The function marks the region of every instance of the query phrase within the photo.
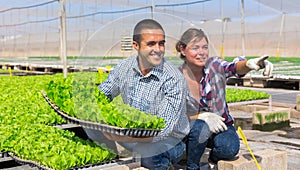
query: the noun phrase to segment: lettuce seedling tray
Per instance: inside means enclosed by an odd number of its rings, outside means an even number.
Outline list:
[[[53,169],[46,167],[42,165],[35,161],[29,160],[27,160],[20,158],[11,152],[7,152],[7,153],[13,160],[22,165],[28,165],[32,167],[37,167],[42,170],[53,170]]]
[[[105,132],[110,133],[121,136],[140,137],[154,137],[158,135],[161,130],[157,129],[149,129],[129,128],[123,128],[109,125],[101,123],[88,121],[79,119],[68,115],[68,114],[60,110],[59,107],[52,103],[45,93],[43,93],[43,96],[47,102],[59,115],[70,123],[79,125],[85,128],[97,130]]]
[[[106,167],[110,167],[110,168],[117,165],[125,165],[135,163],[139,163],[141,162],[137,162],[134,158],[126,160],[116,159],[109,161],[102,162],[93,164],[88,164],[76,167],[72,167],[67,169],[68,170],[75,170],[92,168],[93,169],[101,169]],[[30,160],[26,160],[21,158],[10,152],[6,152],[6,154],[10,157],[17,163],[21,165],[28,165],[33,168],[37,168],[41,170],[53,170],[55,169],[49,168],[35,161]]]

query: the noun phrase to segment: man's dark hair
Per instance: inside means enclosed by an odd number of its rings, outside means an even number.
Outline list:
[[[164,33],[164,31],[161,25],[156,21],[152,19],[145,19],[137,23],[134,29],[133,36],[133,41],[137,42],[139,45],[141,41],[141,34],[142,30],[147,29],[161,29]]]

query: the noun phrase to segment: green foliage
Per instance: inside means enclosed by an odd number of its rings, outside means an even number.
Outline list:
[[[13,152],[17,156],[22,159],[35,161],[36,162],[47,167],[59,170],[82,166],[84,165],[97,163],[112,160],[115,156],[115,154],[104,148],[100,147],[96,144],[82,139],[75,136],[73,132],[68,131],[41,124],[32,124],[22,123],[24,124],[0,125],[1,130],[0,133],[0,150],[7,152]]]
[[[252,90],[246,89],[242,89],[226,88],[226,101],[229,103],[234,102],[247,101],[251,100],[266,99],[270,97],[270,94],[264,92],[260,92]]]
[[[8,151],[23,159],[35,161],[47,167],[55,169],[66,169],[83,165],[97,163],[113,159],[115,155],[114,153],[93,143],[80,139],[72,133],[68,131],[61,130],[55,127],[46,125],[61,124],[65,122],[47,103],[43,97],[42,98],[41,90],[46,88],[51,79],[53,81],[63,80],[63,74],[55,74],[57,75],[35,76],[27,76],[17,77],[1,76],[0,92],[0,151]]]
[[[265,121],[270,123],[270,122],[274,122],[281,121],[279,122],[286,121],[288,117],[288,112],[274,112],[276,113],[272,113],[264,116]],[[255,115],[258,120],[260,125],[263,125],[263,118],[261,113],[255,113]]]
[[[262,115],[259,113],[255,113],[255,115],[259,122],[259,124],[262,124]]]
[[[123,128],[133,128],[156,129],[162,129],[165,125],[164,119],[141,111],[126,104],[125,105],[121,97],[122,96],[117,97],[111,102],[98,88],[95,84],[100,78],[93,73],[74,73],[66,79],[62,79],[55,81],[50,81],[46,89],[47,95],[60,109],[71,116],[84,120],[102,123]],[[104,77],[106,79],[108,73],[103,73],[106,74]]]
[[[114,98],[113,102],[112,100],[113,107],[116,107],[116,111],[110,115],[107,116],[111,118],[109,119],[115,120],[117,121],[116,125],[122,127],[131,128],[135,128],[156,129],[161,129],[165,126],[165,122],[163,118],[159,118],[150,114],[144,113],[137,109],[132,107],[128,104],[124,104],[124,103],[121,96],[119,95],[118,97]]]
[[[286,120],[288,117],[288,112],[275,112],[277,113],[273,113],[265,116],[265,120],[269,121],[270,122],[274,122],[278,120],[283,121],[281,120]]]
[[[5,76],[1,76],[0,79],[1,82],[0,87],[1,92],[0,95],[0,117],[1,115],[0,123],[11,123],[26,122],[30,124],[34,124],[39,123],[51,125],[52,124],[60,124],[66,122],[52,110],[45,101],[40,92],[45,86],[50,79],[50,76],[27,76],[17,77],[13,76],[11,77]],[[59,77],[60,76],[55,76],[52,78]]]

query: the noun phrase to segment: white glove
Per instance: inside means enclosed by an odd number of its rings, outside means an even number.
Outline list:
[[[273,65],[272,63],[267,60],[264,61],[265,65],[265,68],[263,73],[263,77],[264,76],[272,77]]]
[[[208,124],[209,128],[212,133],[217,133],[227,130],[227,127],[223,121],[225,120],[225,119],[215,113],[209,112],[203,112],[198,115],[198,119],[200,119],[204,121]]]
[[[250,59],[246,62],[246,66],[252,70],[256,70],[257,71],[261,69],[264,69],[263,75],[266,76],[270,77],[272,74],[273,68],[273,64],[267,60],[266,59],[270,56],[266,55],[264,55],[258,58]]]

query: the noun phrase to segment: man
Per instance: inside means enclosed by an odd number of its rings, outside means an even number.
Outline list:
[[[106,81],[99,86],[100,90],[106,94],[111,99],[121,94],[124,102],[142,111],[165,119],[166,126],[157,137],[145,139],[141,142],[136,139],[132,141],[130,139],[126,140],[122,139],[119,140],[124,147],[140,154],[141,154],[141,165],[150,169],[168,169],[171,163],[174,163],[180,160],[185,149],[185,144],[181,141],[189,132],[189,121],[186,112],[186,98],[188,87],[185,79],[177,68],[168,63],[164,58],[165,48],[165,33],[161,25],[157,22],[151,19],[145,19],[136,24],[133,34],[133,46],[139,55],[122,60],[112,71]],[[106,133],[105,136],[110,138],[110,135]]]

